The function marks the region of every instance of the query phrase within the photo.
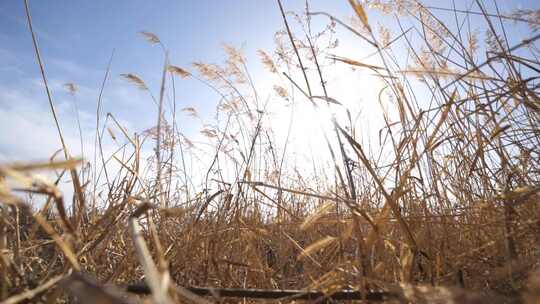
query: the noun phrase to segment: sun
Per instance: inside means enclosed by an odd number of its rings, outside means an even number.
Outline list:
[[[309,99],[305,95],[298,94],[284,102],[274,102],[269,108],[269,118],[268,122],[275,135],[279,147],[287,147],[287,151],[297,155],[297,161],[305,159],[311,167],[313,161],[330,160],[330,154],[327,139],[332,147],[336,147],[336,131],[332,121],[334,117],[339,126],[349,131],[354,128],[358,140],[377,138],[378,131],[383,127],[383,110],[379,101],[378,92],[384,88],[384,83],[375,76],[369,75],[360,71],[342,67],[337,67],[326,71],[326,75],[329,80],[327,87],[328,97],[340,104],[329,103],[320,97]],[[377,144],[373,141],[372,146]]]

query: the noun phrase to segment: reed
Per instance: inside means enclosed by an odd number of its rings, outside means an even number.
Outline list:
[[[218,302],[220,294],[207,290],[195,295],[196,287],[312,290],[329,297],[349,289],[365,294],[375,289],[399,295],[390,301],[421,303],[536,302],[540,301],[540,125],[538,11],[522,9],[511,12],[488,12],[484,1],[476,0],[469,10],[428,6],[414,0],[350,0],[352,20],[342,20],[325,12],[310,11],[292,13],[278,0],[276,7],[283,19],[284,28],[275,34],[276,50],[256,52],[267,70],[278,79],[268,100],[261,98],[242,51],[226,44],[224,64],[194,63],[190,69],[169,64],[167,47],[155,33],[140,32],[147,42],[161,46],[165,60],[158,99],[140,76],[133,73],[122,74],[125,80],[148,93],[158,112],[156,126],[140,134],[131,135],[110,113],[104,121],[98,100],[95,147],[86,147],[85,155],[95,154],[92,164],[71,157],[58,126],[64,157],[55,156],[43,163],[0,164],[0,303],[46,302],[51,303],[135,303]],[[313,162],[312,174],[301,173],[290,150],[290,133],[280,142],[269,119],[271,102],[287,101],[292,107],[305,102],[327,115],[329,129],[321,125],[320,134],[329,158],[324,163]],[[371,73],[385,85],[373,103],[390,103],[394,109],[382,109],[379,138],[361,138],[361,128],[347,102],[333,98],[327,79],[327,70],[336,64]],[[214,119],[200,130],[205,142],[188,138],[176,118],[177,111],[200,120],[196,107],[176,108],[176,90],[175,83],[188,80],[199,81],[220,96]],[[348,32],[370,51],[368,58],[336,54],[335,31]],[[27,4],[28,21],[52,114],[57,119]],[[529,38],[511,45],[505,29],[525,22],[530,28]],[[105,156],[102,145],[107,127],[110,136],[125,140],[118,153]],[[381,13],[393,16],[402,32],[393,33],[375,20]],[[57,185],[68,172],[76,192],[73,198],[64,197]],[[132,294],[123,286],[145,282],[149,296]],[[483,33],[469,28],[470,17],[483,21]],[[36,173],[45,170],[57,173],[57,181],[45,180]],[[440,14],[453,15],[458,31],[451,30]],[[39,209],[24,197],[27,192],[44,200]],[[191,169],[189,162],[204,162],[203,170]],[[142,152],[149,146],[155,151],[145,160]],[[329,23],[316,33],[314,21]],[[65,88],[77,95],[74,83]],[[111,172],[108,163],[115,163],[117,172]],[[65,202],[74,201],[71,213]]]

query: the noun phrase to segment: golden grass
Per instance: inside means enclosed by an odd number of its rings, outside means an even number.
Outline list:
[[[203,298],[191,286],[284,289],[317,289],[326,297],[344,290],[385,290],[397,296],[391,301],[421,303],[540,302],[540,141],[539,52],[537,46],[538,12],[521,10],[509,15],[488,13],[482,1],[476,1],[478,12],[424,6],[416,1],[369,1],[369,9],[358,1],[348,1],[360,25],[348,24],[324,12],[305,12],[301,29],[307,29],[311,18],[330,19],[330,24],[319,33],[295,31],[280,0],[278,5],[286,29],[276,34],[276,57],[258,50],[260,59],[269,72],[282,78],[273,98],[285,98],[289,102],[310,102],[322,112],[328,103],[351,117],[350,110],[327,91],[323,62],[368,69],[383,81],[394,101],[396,116],[384,112],[385,127],[379,131],[381,151],[373,153],[355,133],[356,126],[335,114],[331,116],[332,130],[321,130],[329,150],[331,171],[317,167],[325,176],[302,176],[287,160],[287,143],[281,148],[274,143],[272,126],[264,123],[267,104],[259,98],[242,52],[227,44],[225,65],[194,63],[195,73],[165,61],[158,101],[140,77],[134,74],[121,74],[126,80],[149,93],[159,112],[156,127],[133,137],[110,113],[101,125],[98,110],[95,151],[101,152],[92,165],[77,170],[81,161],[70,156],[58,126],[65,160],[37,163],[0,165],[0,303],[48,302],[117,303],[220,302],[218,290],[209,290]],[[202,150],[181,132],[176,121],[176,100],[170,105],[163,100],[167,89],[175,96],[174,81],[189,78],[202,82],[221,96],[215,123],[200,130],[212,148],[207,171],[196,186],[185,159],[197,159]],[[320,42],[336,30],[350,31],[375,52],[377,65],[330,54],[336,44]],[[450,31],[435,13],[440,11],[483,18],[487,27],[485,56],[479,55],[478,33],[462,29],[458,33]],[[377,9],[417,22],[392,40],[387,28],[376,30],[370,12]],[[511,46],[495,21],[527,22],[531,29],[530,38]],[[102,143],[104,126],[113,134],[109,119],[127,143],[119,154],[103,156]],[[71,174],[75,195],[70,213],[58,185],[66,171]],[[398,66],[394,49],[399,41],[409,48],[411,66]],[[156,145],[148,168],[142,168],[141,151],[145,142]],[[144,282],[151,295],[137,296],[128,293],[125,285]],[[36,210],[25,197],[25,192],[41,197],[45,203]],[[141,32],[147,42],[167,48],[155,33]],[[27,10],[38,62],[45,84],[47,80]],[[35,173],[45,170],[58,173],[54,183]],[[106,156],[120,165],[117,172],[107,172]],[[414,95],[414,87],[424,85],[429,96]],[[188,106],[181,111],[198,118],[197,109]],[[46,85],[49,102],[56,122],[54,103]],[[224,168],[232,168],[232,177],[221,174]],[[70,84],[66,88],[75,96],[77,86]],[[290,75],[301,75],[299,83]]]

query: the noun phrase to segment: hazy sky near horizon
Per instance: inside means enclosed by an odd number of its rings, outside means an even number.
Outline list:
[[[273,50],[273,34],[282,28],[282,21],[276,1],[263,0],[207,1],[122,1],[97,0],[93,1],[29,1],[31,13],[47,75],[58,111],[62,128],[75,155],[80,153],[72,99],[62,86],[70,81],[80,86],[76,98],[85,137],[92,138],[94,130],[96,105],[99,90],[111,52],[115,50],[110,77],[104,89],[103,113],[112,113],[132,132],[140,132],[155,125],[157,110],[146,92],[137,89],[118,76],[123,73],[135,73],[144,79],[153,92],[157,95],[164,56],[159,48],[144,41],[138,33],[143,30],[157,34],[169,50],[171,64],[189,68],[193,61],[222,62],[225,56],[221,46],[226,43],[242,48],[247,57],[256,81],[268,82],[256,56],[256,49]],[[0,1],[0,145],[0,162],[47,158],[60,146],[41,80],[24,11],[24,1]],[[210,116],[218,100],[217,96],[200,84],[189,82],[189,86],[180,84],[177,97],[178,107],[195,106],[204,115]],[[340,18],[353,16],[347,1],[333,1],[315,0],[309,2],[312,10],[326,11]],[[529,1],[499,1],[499,8],[503,11],[521,7],[538,7],[538,2]],[[352,59],[366,50],[365,45],[357,41],[349,43],[345,42],[340,45],[346,50],[353,50]],[[306,3],[302,0],[283,0],[286,10],[301,11]],[[199,131],[187,121],[184,125],[188,134]],[[438,6],[450,5],[445,1],[427,1]],[[470,5],[471,1],[456,1],[459,7]],[[373,17],[375,13],[369,9],[367,14]],[[318,19],[326,24],[327,19]]]

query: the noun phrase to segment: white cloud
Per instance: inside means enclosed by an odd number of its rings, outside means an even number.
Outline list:
[[[44,94],[26,92],[5,88],[0,88],[0,138],[0,163],[43,161],[49,159],[53,154],[61,149],[61,144],[55,124]],[[67,101],[58,102],[57,113],[61,121],[63,135],[68,149],[73,156],[81,157],[80,140],[79,133],[74,115],[73,109]],[[80,112],[83,135],[84,155],[87,161],[93,162],[95,126],[95,115],[85,111]],[[59,185],[60,189],[64,195],[65,201],[69,205],[73,195],[73,189],[68,173]],[[112,141],[106,132],[103,144],[103,152],[106,159],[117,150],[119,145]],[[109,172],[118,172],[120,165],[113,160],[107,165]],[[53,172],[47,172],[46,176],[51,180],[55,178]],[[121,145],[125,140],[120,136],[120,132],[117,132],[118,141]],[[63,159],[63,153],[59,153],[56,157],[57,161]],[[36,202],[39,206],[41,202],[39,197]]]

